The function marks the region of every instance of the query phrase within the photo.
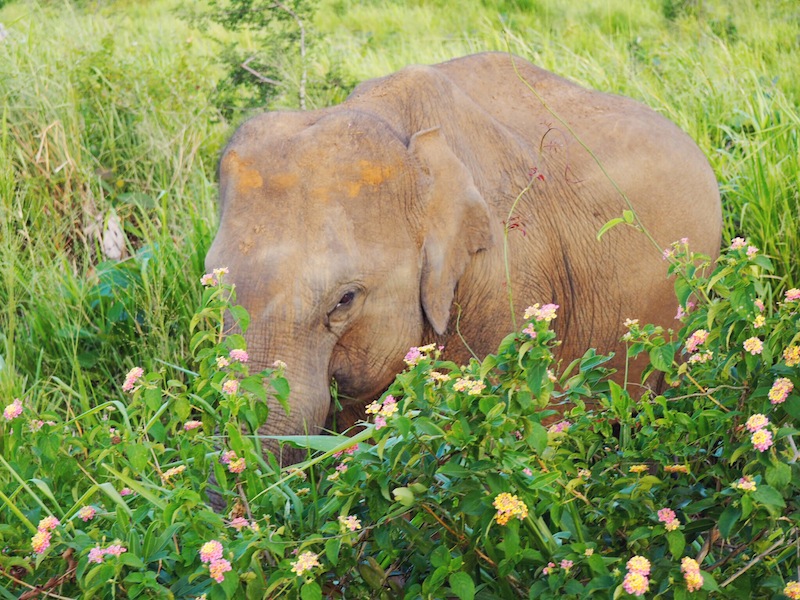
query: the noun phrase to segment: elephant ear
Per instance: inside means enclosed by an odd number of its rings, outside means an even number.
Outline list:
[[[423,243],[423,261],[421,279],[421,303],[427,319],[437,334],[443,334],[447,327],[456,286],[474,254],[494,245],[489,208],[476,186],[470,172],[448,146],[438,127],[416,133],[410,140],[409,149],[424,173],[423,179],[428,181],[427,189],[423,193],[425,233]]]

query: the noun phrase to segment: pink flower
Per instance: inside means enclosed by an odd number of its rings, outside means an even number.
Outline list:
[[[87,522],[95,517],[96,513],[96,509],[92,506],[84,506],[79,510],[77,514],[79,518],[85,522]]]
[[[332,455],[336,458],[340,457],[344,454],[353,455],[355,452],[358,446],[357,444],[353,444],[345,449],[337,452]]]
[[[415,366],[423,357],[423,355],[417,347],[412,347],[404,357],[404,362],[409,366]]]
[[[235,349],[230,351],[229,355],[231,360],[236,361],[242,363],[247,363],[249,359],[249,355],[245,350],[239,349]]]
[[[663,250],[662,255],[663,260],[667,260],[674,256],[674,250],[669,248],[667,248]]]
[[[299,576],[308,571],[311,571],[313,568],[321,566],[318,560],[318,555],[312,552],[304,552],[298,556],[297,560],[292,563],[292,572]]]
[[[375,418],[375,430],[379,430],[387,425],[386,421],[384,417],[378,414]]]
[[[569,571],[572,567],[574,563],[573,562],[573,561],[565,559],[561,561],[560,566],[560,567],[566,571]]]
[[[239,384],[238,380],[231,379],[224,382],[222,386],[222,392],[228,395],[234,395],[238,392]]]
[[[768,450],[773,445],[772,433],[767,429],[760,429],[751,435],[751,442],[755,448],[761,452]]]
[[[735,237],[732,241],[730,248],[732,250],[736,250],[745,247],[747,243],[746,239],[739,237]]]
[[[547,566],[543,569],[543,574],[545,575],[549,575],[553,570],[556,566],[554,562],[549,562]]]
[[[644,576],[649,575],[651,567],[650,561],[646,558],[642,556],[637,555],[634,556],[627,562],[626,567],[629,572],[638,573]]]
[[[237,458],[229,462],[228,467],[229,472],[237,474],[243,472],[246,467],[246,462],[244,458]]]
[[[564,432],[568,430],[572,423],[568,421],[563,421],[552,425],[547,431],[552,434],[556,434]]]
[[[531,339],[535,339],[537,337],[537,333],[533,324],[534,323],[530,323],[521,331],[524,333],[528,335]]]
[[[122,387],[123,391],[127,392],[132,391],[134,387],[137,382],[144,374],[144,370],[140,367],[135,367],[126,374],[126,377]]]
[[[103,549],[98,546],[96,546],[90,550],[88,557],[88,562],[93,563],[97,563],[99,564],[103,562],[106,553],[104,549]]]
[[[114,544],[109,546],[105,549],[105,554],[115,556],[119,556],[123,553],[127,552],[127,548],[124,547],[118,544]]]
[[[708,331],[703,329],[699,329],[694,332],[690,336],[686,343],[686,350],[691,353],[693,353],[697,350],[698,346],[702,345],[707,340],[709,335]]]
[[[398,409],[395,398],[391,395],[389,395],[384,399],[380,414],[385,417],[389,417],[393,415]]]
[[[758,299],[754,300],[754,304],[759,311],[762,312],[765,310],[765,306],[762,300]]]
[[[668,508],[661,508],[657,513],[658,518],[660,522],[666,523],[676,519],[676,514],[672,509]]]
[[[240,532],[243,528],[249,528],[250,524],[248,520],[240,516],[241,517],[236,517],[230,521],[229,526]]]
[[[206,273],[200,278],[200,282],[203,286],[208,287],[212,287],[217,285],[217,281],[215,277],[212,273]]]
[[[733,486],[734,488],[739,489],[746,492],[749,491],[755,491],[757,486],[752,477],[748,476],[742,476]]]
[[[191,420],[184,423],[183,428],[186,431],[190,431],[198,428],[202,426],[202,422],[198,420]]]
[[[557,317],[557,311],[560,305],[549,303],[540,307],[539,304],[535,304],[527,308],[524,314],[525,320],[533,318],[537,321],[542,321],[549,322],[553,320]]]
[[[765,415],[761,414],[753,414],[747,421],[745,425],[747,430],[753,433],[762,429],[769,424],[769,419]]]
[[[681,571],[683,572],[685,581],[687,585],[687,590],[690,592],[700,590],[703,584],[703,579],[701,574],[699,565],[696,560],[689,557],[684,557],[681,562]]]
[[[649,581],[648,577],[637,572],[628,572],[623,581],[623,587],[627,593],[636,596],[642,596],[649,590]]]
[[[15,399],[12,403],[6,406],[3,412],[3,416],[5,420],[10,421],[18,417],[23,411],[23,407],[20,399]]]
[[[230,364],[229,360],[226,357],[220,356],[215,359],[216,365],[218,369],[222,369],[226,367]]]
[[[125,497],[125,496],[129,496],[134,494],[133,490],[127,487],[123,487],[119,492],[120,496]]]
[[[230,464],[231,460],[235,460],[238,458],[236,452],[232,450],[224,452],[220,455],[219,462],[222,464]]]
[[[228,267],[220,267],[222,268],[217,268],[213,269],[213,275],[219,278],[223,275],[225,275],[229,273],[229,271]]]
[[[51,531],[60,525],[60,521],[55,517],[51,515],[41,519],[38,525],[37,529],[40,531]]]
[[[212,579],[213,579],[219,583],[223,582],[225,577],[224,574],[232,570],[232,567],[229,561],[225,559],[214,559],[209,566],[209,573]]]
[[[353,532],[361,529],[362,527],[360,520],[356,516],[352,515],[345,516],[341,515],[338,518],[338,519],[343,528],[349,531]]]
[[[759,249],[753,245],[749,245],[746,250],[746,254],[748,258],[752,258],[758,253]]]
[[[346,463],[340,463],[336,465],[335,470],[341,473],[347,471],[348,467]]]
[[[800,289],[796,288],[791,288],[785,292],[785,301],[795,301],[800,300]]]
[[[201,562],[206,563],[210,563],[221,558],[223,554],[223,546],[218,540],[211,540],[211,541],[204,543],[199,552]]]
[[[51,539],[51,532],[48,530],[39,528],[37,532],[31,539],[32,550],[38,554],[42,554],[49,548]]]
[[[757,355],[762,353],[763,347],[763,342],[757,337],[751,337],[746,340],[743,344],[744,350],[748,352],[752,355]]]
[[[533,473],[531,469],[527,467],[522,470],[524,475],[529,476],[529,477],[533,475]]]
[[[793,389],[793,383],[787,378],[777,378],[774,383],[768,394],[771,404],[776,405],[784,402]]]

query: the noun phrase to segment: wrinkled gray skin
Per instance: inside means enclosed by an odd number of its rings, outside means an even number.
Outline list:
[[[242,124],[225,149],[220,164],[220,228],[206,259],[207,269],[227,266],[241,302],[253,318],[246,337],[254,371],[284,360],[291,386],[290,415],[274,405],[263,434],[318,433],[331,412],[329,385],[334,378],[345,406],[337,426],[347,425],[404,369],[403,358],[409,348],[433,341],[444,344],[446,358],[465,362],[470,355],[454,329],[460,307],[460,333],[477,355],[489,354],[512,328],[505,279],[502,229],[514,199],[531,180],[531,169],[542,175],[519,200],[509,237],[513,297],[518,317],[529,304],[553,302],[561,306],[555,325],[560,338],[559,359],[570,360],[590,347],[618,353],[613,366],[623,367],[622,324],[626,317],[673,327],[676,303],[663,258],[645,236],[629,227],[615,227],[598,242],[595,235],[605,222],[621,215],[626,205],[597,164],[515,73],[512,60],[527,83],[569,124],[630,199],[641,220],[662,247],[687,236],[693,250],[716,256],[721,239],[721,211],[717,183],[706,159],[688,135],[654,111],[630,99],[588,90],[507,54],[487,52],[432,66],[416,66],[361,84],[342,105],[309,112],[269,112]],[[629,379],[636,381],[642,366],[634,366]]]

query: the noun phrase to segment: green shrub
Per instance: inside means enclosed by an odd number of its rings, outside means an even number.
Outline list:
[[[708,597],[797,598],[798,474],[794,421],[800,418],[798,320],[800,290],[791,289],[781,298],[772,298],[769,259],[738,238],[708,276],[683,240],[667,251],[684,325],[677,335],[629,319],[628,356],[646,355],[667,386],[662,394],[609,380],[604,357],[591,350],[563,369],[553,363],[555,305],[530,307],[523,332],[509,334],[494,355],[462,367],[444,360],[436,346],[410,349],[407,369],[367,411],[375,420],[354,437],[324,436],[293,441],[322,452],[283,472],[253,433],[269,417],[264,400],[268,392],[285,403],[289,392],[280,365],[250,376],[242,336],[223,336],[223,315],[228,309],[245,330],[248,319],[220,271],[206,276],[202,304],[192,322],[192,351],[197,373],[166,364],[159,372],[130,371],[118,395],[84,412],[34,414],[32,398],[25,394],[5,407],[0,440],[1,570],[7,597],[36,585],[83,597],[234,597],[469,598],[478,597],[577,598],[638,593],[665,598]],[[210,470],[228,510],[217,515],[205,504]],[[168,372],[188,373],[189,387]]]

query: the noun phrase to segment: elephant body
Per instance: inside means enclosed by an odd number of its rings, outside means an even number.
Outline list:
[[[335,378],[348,423],[393,381],[409,348],[435,342],[445,346],[445,358],[460,362],[492,352],[512,328],[505,268],[504,229],[508,224],[508,260],[516,315],[535,302],[560,304],[556,327],[559,359],[570,360],[590,347],[618,353],[612,366],[624,366],[623,322],[627,317],[671,327],[677,306],[662,254],[646,236],[630,227],[614,227],[598,241],[595,235],[606,222],[621,215],[628,206],[610,179],[628,196],[641,222],[661,247],[687,237],[692,249],[715,257],[719,248],[722,222],[718,186],[708,162],[694,142],[670,121],[632,99],[586,89],[508,54],[487,52],[432,66],[411,66],[389,76],[362,83],[342,105],[306,112],[268,112],[244,122],[227,145],[220,162],[220,228],[205,261],[208,268],[227,267],[241,303],[253,319],[245,337],[256,369],[283,360],[292,390],[290,415],[274,407],[263,434],[318,433],[332,410],[328,384]]]

